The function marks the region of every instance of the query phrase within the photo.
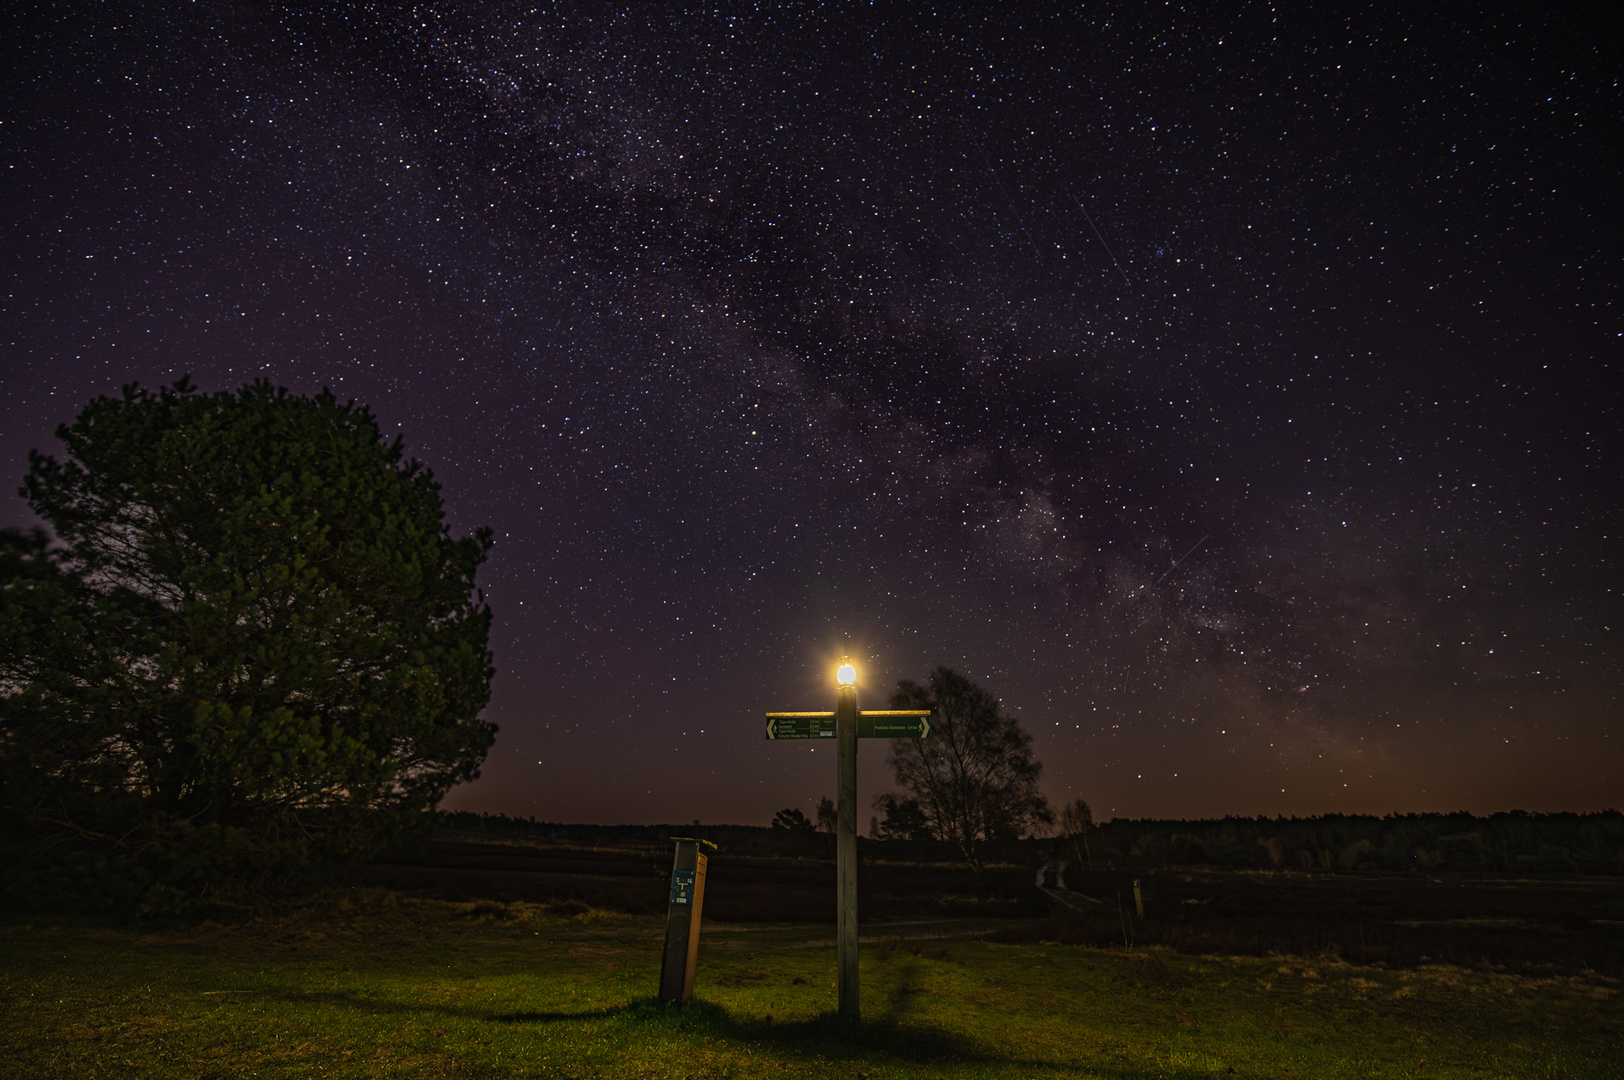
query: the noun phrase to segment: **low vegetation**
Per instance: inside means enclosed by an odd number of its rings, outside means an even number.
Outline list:
[[[1624,873],[1624,812],[1609,810],[1591,813],[1531,813],[1514,810],[1481,817],[1466,813],[1389,814],[1385,816],[1332,814],[1302,818],[1230,818],[1198,820],[1119,819],[1076,827],[1060,837],[1000,841],[988,845],[987,862],[1034,866],[1050,859],[1068,859],[1074,867],[1136,869],[1193,866],[1357,872],[1434,872],[1618,876]],[[732,825],[630,826],[570,825],[464,811],[441,814],[442,828],[460,834],[598,844],[665,842],[671,834],[703,836],[734,852],[833,853],[833,838],[808,831]],[[866,856],[886,859],[951,860],[959,857],[954,844],[940,840],[862,839],[859,843]]]
[[[833,1024],[834,949],[827,926],[707,925],[696,1001],[680,1010],[653,1002],[663,919],[603,912],[585,905],[430,901],[376,889],[347,891],[280,915],[224,925],[141,931],[86,924],[0,927],[0,1076],[161,1077],[1110,1077],[1616,1077],[1624,1014],[1617,981],[1593,974],[1532,977],[1436,964],[1398,971],[1317,957],[1196,958],[1169,951],[983,941],[988,924],[946,920],[869,924],[863,960],[865,1026],[844,1032]]]

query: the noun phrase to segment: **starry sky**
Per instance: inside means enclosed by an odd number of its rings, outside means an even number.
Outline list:
[[[581,822],[765,822],[834,791],[832,747],[763,740],[763,711],[833,708],[835,663],[854,657],[862,707],[945,664],[992,690],[1032,733],[1051,800],[1087,799],[1102,818],[1618,807],[1624,786],[1620,580],[1620,41],[1557,6],[1221,3],[1068,5],[300,3],[68,1],[10,6],[0,62],[0,470],[20,481],[28,455],[94,396],[189,376],[208,391],[259,379],[363,401],[441,480],[453,532],[490,524],[498,542],[480,577],[495,616],[492,718],[502,729],[480,781],[453,792],[446,806]],[[863,743],[859,799],[888,790],[884,742]],[[8,484],[5,524],[34,521]]]

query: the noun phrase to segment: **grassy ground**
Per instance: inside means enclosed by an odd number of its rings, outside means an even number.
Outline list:
[[[403,898],[379,891],[271,919],[152,933],[63,925],[0,927],[0,1076],[13,1077],[997,1077],[1617,1077],[1624,1075],[1624,1004],[1610,979],[1522,977],[1445,967],[1394,971],[1288,958],[1196,958],[1163,951],[1128,953],[1048,944],[1002,945],[978,941],[970,924],[871,925],[863,959],[864,1027],[844,1033],[832,1023],[834,960],[828,927],[706,927],[696,1001],[681,1011],[653,1004],[663,920],[531,905],[457,904]]]

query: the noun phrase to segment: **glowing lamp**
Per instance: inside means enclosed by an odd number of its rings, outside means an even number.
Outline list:
[[[842,686],[851,686],[855,685],[856,675],[855,669],[848,660],[841,664],[837,671],[837,682]]]

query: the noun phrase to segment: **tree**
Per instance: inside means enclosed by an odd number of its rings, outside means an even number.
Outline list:
[[[934,670],[925,686],[903,679],[888,703],[891,709],[932,709],[932,730],[929,738],[892,740],[888,762],[897,783],[915,798],[932,834],[955,845],[978,875],[982,869],[985,842],[1017,837],[1055,819],[1037,784],[1043,768],[1031,751],[1031,737],[1014,717],[1007,716],[997,700],[963,676],[945,667]]]
[[[1065,836],[1077,836],[1086,834],[1093,826],[1092,810],[1083,798],[1077,798],[1062,809],[1059,819],[1061,834]]]
[[[1062,809],[1059,820],[1061,836],[1070,839],[1075,852],[1080,841],[1082,849],[1078,854],[1091,870],[1092,865],[1087,836],[1094,826],[1091,809],[1085,799],[1077,798]]]
[[[776,830],[785,830],[797,832],[811,832],[816,831],[814,825],[799,808],[784,808],[775,814],[770,827]]]
[[[452,785],[476,777],[496,729],[480,719],[493,673],[487,642],[491,616],[473,582],[491,542],[489,529],[455,540],[444,525],[439,486],[417,461],[404,461],[399,439],[385,443],[370,412],[325,392],[307,399],[258,381],[234,393],[201,394],[184,380],[153,393],[130,386],[117,398],[99,397],[57,435],[68,449],[65,463],[34,451],[22,493],[63,544],[51,551],[43,534],[10,534],[0,546],[0,764],[0,851],[16,886],[82,888],[87,873],[154,909],[253,891],[329,862],[360,857],[428,828],[434,807]]]
[[[876,838],[890,840],[928,840],[934,838],[929,822],[917,798],[902,799],[893,793],[885,793],[875,797],[873,806],[886,814],[882,821],[876,817],[873,832]]]
[[[838,812],[834,803],[828,796],[820,797],[816,810],[818,831],[829,833],[835,833],[838,828]]]

